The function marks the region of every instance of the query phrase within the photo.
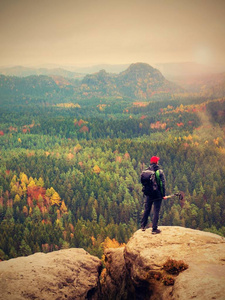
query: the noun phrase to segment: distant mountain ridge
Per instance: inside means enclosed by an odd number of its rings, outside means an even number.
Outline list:
[[[34,68],[19,66],[14,66],[16,67],[4,68],[0,68],[0,74],[7,76],[11,76],[24,77],[35,75],[37,76],[42,75],[50,76],[54,75],[61,76],[68,78],[81,79],[84,77],[84,74],[67,70],[62,68],[55,68],[51,69],[45,68]]]
[[[82,79],[85,75],[94,73],[98,72],[103,69],[107,71],[105,72],[112,73],[117,73],[117,74],[123,71],[130,66],[128,65],[130,64],[111,65],[107,64],[100,64],[102,65],[84,66],[57,66],[45,65],[38,67],[27,67],[21,66],[5,67],[1,67],[0,65],[0,74],[7,76],[28,77],[26,76],[37,75],[48,75],[46,76],[55,75],[70,78]]]
[[[183,89],[173,83],[166,80],[159,70],[156,69],[145,63],[137,63],[131,65],[124,71],[118,74],[108,73],[104,70],[102,70],[96,73],[87,75],[80,81],[59,76],[52,75],[50,76],[29,76],[24,78],[0,76],[0,90],[1,94],[17,94],[42,96],[47,94],[45,93],[59,93],[76,96],[78,98],[90,98],[97,97],[102,98],[109,97],[139,99],[149,99],[156,94],[170,94],[183,91]]]
[[[218,74],[214,74],[200,78],[185,80],[181,78],[175,83],[166,79],[159,70],[145,63],[136,63],[131,65],[126,69],[118,74],[114,73],[107,73],[104,69],[95,73],[86,75],[81,77],[74,78],[74,73],[61,69],[54,69],[56,74],[40,75],[32,75],[25,77],[21,77],[0,75],[0,96],[24,96],[42,98],[51,102],[63,101],[64,97],[71,97],[77,100],[82,99],[86,99],[97,98],[102,99],[106,98],[144,100],[152,99],[152,97],[160,98],[174,94],[181,94],[185,92],[197,94],[206,97],[225,97],[225,73]],[[39,72],[46,71],[45,69],[40,69]],[[53,70],[48,70],[48,72],[53,73]],[[31,71],[28,69],[28,73]]]
[[[24,77],[32,75],[45,75],[49,76],[52,75],[61,76],[69,78],[75,78],[82,79],[85,75],[90,74],[96,73],[104,69],[108,73],[114,73],[118,74],[126,70],[130,65],[128,64],[109,64],[87,65],[64,65],[44,64],[34,67],[33,65],[32,67],[18,66],[6,67],[0,66],[0,74],[7,76],[13,76]],[[198,78],[198,79],[209,75],[225,72],[225,66],[221,65],[206,65],[194,62],[180,62],[178,63],[157,63],[152,65],[153,67],[158,69],[167,79],[176,83],[179,85],[179,80]]]
[[[104,92],[108,96],[128,97],[134,99],[147,99],[151,98],[155,94],[171,94],[177,92],[181,92],[183,89],[171,82],[167,80],[163,76],[160,71],[145,63],[136,63],[130,65],[126,70],[118,74],[113,74],[107,73],[104,69],[94,74],[86,75],[82,81],[82,90],[85,95],[88,96],[92,95],[102,97]]]

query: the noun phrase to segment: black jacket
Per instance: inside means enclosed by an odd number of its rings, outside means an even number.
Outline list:
[[[148,169],[155,171],[159,170],[159,175],[160,173],[159,179],[160,177],[160,182],[158,184],[158,190],[154,191],[154,194],[148,197],[153,200],[155,200],[162,199],[165,195],[165,177],[162,169],[160,169],[159,165],[153,163],[152,165],[151,163]]]

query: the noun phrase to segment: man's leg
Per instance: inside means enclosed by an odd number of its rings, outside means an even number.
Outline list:
[[[153,202],[151,201],[150,200],[148,196],[146,196],[144,204],[144,211],[141,222],[141,228],[144,229],[147,224],[148,220],[148,217],[150,213],[152,205]]]
[[[157,200],[155,201],[154,202],[154,211],[153,224],[152,229],[153,231],[157,230],[159,215],[161,205],[162,201],[163,200]]]

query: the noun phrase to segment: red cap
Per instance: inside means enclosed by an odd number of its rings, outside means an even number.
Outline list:
[[[156,163],[157,164],[160,159],[160,157],[154,156],[152,158],[151,156],[150,163]]]

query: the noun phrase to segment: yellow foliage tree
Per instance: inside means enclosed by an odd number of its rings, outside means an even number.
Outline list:
[[[67,154],[67,159],[71,160],[72,158],[73,160],[74,156],[72,153],[68,153],[70,154]]]
[[[17,193],[18,195],[18,189],[17,185],[12,185],[11,188],[10,192],[13,198]]]
[[[96,240],[94,237],[94,236],[91,237],[92,245],[95,246]]]
[[[13,187],[13,185],[14,187],[17,182],[17,177],[18,176],[14,175],[10,183],[10,189],[14,188]]]
[[[23,214],[26,216],[28,216],[28,209],[25,205],[23,208]]]
[[[93,172],[97,174],[98,174],[102,171],[101,170],[98,165],[95,165],[93,168]]]
[[[28,185],[28,187],[32,187],[36,186],[36,185],[34,180],[31,180]]]
[[[76,153],[80,151],[82,148],[83,147],[79,144],[77,144],[74,148],[74,152]]]
[[[52,195],[51,199],[51,203],[52,207],[54,205],[60,206],[61,202],[61,198],[57,192],[56,192]]]
[[[23,183],[28,184],[29,182],[27,175],[25,173],[21,172],[19,176],[20,178],[21,183]]]
[[[219,138],[217,136],[217,138],[213,140],[215,145],[218,146],[219,144]]]
[[[21,199],[19,195],[17,194],[16,194],[14,199],[14,203],[16,203],[20,202]]]
[[[28,179],[29,183],[34,180],[33,177],[29,177],[29,181]]]
[[[64,230],[62,222],[60,219],[56,219],[55,223],[56,223],[61,230]]]
[[[67,213],[67,208],[65,204],[64,199],[61,204],[60,211],[63,213]]]
[[[116,248],[123,247],[126,245],[123,243],[124,244],[120,244],[117,240],[113,239],[115,238],[111,239],[108,237],[104,240],[103,244],[103,248],[105,249],[110,248]]]
[[[51,197],[55,192],[54,188],[52,186],[49,190],[49,187],[46,191],[46,195],[47,197]]]
[[[27,190],[27,187],[25,182],[22,182],[21,184],[22,194],[25,195]]]
[[[13,198],[17,193],[20,197],[23,195],[23,191],[21,187],[21,186],[18,185],[18,183],[14,185],[11,185],[10,183],[11,188],[10,191]]]
[[[18,187],[18,192],[17,192],[20,197],[23,195],[23,190],[21,186]]]
[[[42,187],[44,187],[44,181],[42,177],[40,177],[37,182],[37,186]]]
[[[192,135],[190,133],[188,136],[184,136],[184,139],[187,141],[192,141],[193,139]]]

